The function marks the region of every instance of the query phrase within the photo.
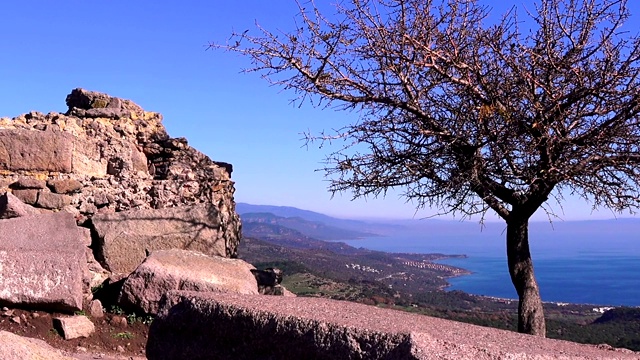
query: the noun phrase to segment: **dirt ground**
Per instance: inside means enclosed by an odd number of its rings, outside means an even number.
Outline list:
[[[53,317],[63,314],[3,308],[0,312],[0,330],[8,331],[18,335],[33,338],[42,339],[52,346],[70,353],[78,354],[78,358],[88,359],[129,358],[144,358],[150,319],[109,313],[105,312],[105,316],[101,319],[92,318],[96,331],[89,337],[69,340],[65,340],[53,326]]]

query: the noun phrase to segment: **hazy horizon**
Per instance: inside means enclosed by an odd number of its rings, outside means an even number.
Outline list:
[[[252,204],[241,201],[236,201],[237,204],[243,204],[253,206],[276,207],[286,209],[292,209],[304,211],[308,211],[342,220],[379,221],[411,221],[415,220],[419,221],[426,220],[449,221],[453,222],[478,223],[478,219],[474,218],[465,220],[453,218],[449,216],[414,218],[372,217],[336,216],[329,213],[314,210],[310,208],[302,208],[286,205],[260,204]],[[552,219],[552,223],[575,222],[608,221],[620,221],[631,220],[640,222],[640,218],[632,216],[622,216],[615,218],[597,218],[571,219],[562,219],[560,218]],[[494,218],[485,220],[486,223],[504,224],[504,220],[499,218],[493,219]],[[549,219],[532,219],[529,223],[549,223]]]

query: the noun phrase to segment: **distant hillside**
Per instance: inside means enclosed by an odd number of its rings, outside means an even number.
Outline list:
[[[345,229],[327,225],[319,221],[309,221],[299,217],[285,217],[279,216],[269,213],[260,212],[258,213],[247,213],[241,214],[241,220],[244,225],[254,223],[267,224],[284,226],[284,227],[295,230],[309,237],[320,240],[343,240],[356,239],[366,237],[377,236],[377,234],[366,232]]]
[[[342,229],[365,233],[383,235],[387,235],[405,229],[402,225],[380,222],[334,218],[320,213],[287,206],[255,205],[244,203],[236,203],[236,211],[242,218],[244,214],[255,213],[269,213],[279,217],[290,218],[300,218],[312,222],[319,222],[325,225]]]
[[[260,205],[255,205],[244,203],[236,203],[236,212],[241,215],[248,213],[270,213],[280,217],[299,217],[309,221],[314,221],[326,223],[330,223],[336,220],[341,220],[319,213],[307,210],[299,209],[294,207],[284,206]]]
[[[250,223],[243,223],[243,241],[249,241],[250,238],[262,239],[262,240],[275,245],[293,249],[317,249],[328,250],[341,255],[351,255],[371,252],[368,250],[354,248],[347,245],[342,242],[330,242],[311,238],[295,230],[279,225],[263,223]]]

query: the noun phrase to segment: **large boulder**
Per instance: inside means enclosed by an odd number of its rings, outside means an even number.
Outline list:
[[[605,350],[592,346],[538,337],[415,314],[354,303],[316,298],[298,298],[193,292],[173,292],[168,294],[160,313],[151,325],[146,350],[148,360],[213,359],[469,359],[483,360],[498,359],[637,359],[640,354],[626,350]]]
[[[0,302],[24,306],[61,311],[75,311],[82,309],[83,289],[88,272],[82,235],[72,215],[65,212],[50,214],[44,214],[0,220]]]
[[[125,308],[146,313],[154,314],[158,312],[163,295],[174,290],[210,291],[217,292],[230,292],[244,294],[258,294],[258,288],[257,283],[251,271],[255,268],[242,260],[219,257],[211,257],[197,252],[181,250],[162,250],[152,252],[148,258],[124,281],[119,301],[120,305]]]
[[[219,221],[218,207],[210,204],[194,205],[160,209],[147,209],[95,215],[91,220],[91,226],[94,233],[94,242],[93,247],[97,258],[105,268],[115,273],[129,274],[144,260],[148,251],[158,250],[179,249],[198,251],[208,255],[215,256],[230,257],[233,253],[235,246],[235,241],[231,242],[227,238]]]
[[[5,331],[0,331],[0,359],[5,360],[43,359],[50,360],[74,360],[75,358],[64,355],[61,351],[54,348],[48,344],[43,340],[24,337]]]

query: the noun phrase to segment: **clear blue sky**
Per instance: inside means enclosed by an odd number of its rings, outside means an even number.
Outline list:
[[[386,199],[351,200],[350,193],[332,199],[326,189],[328,184],[322,173],[314,170],[320,167],[327,150],[303,147],[301,132],[335,128],[355,120],[357,115],[316,109],[309,106],[298,108],[288,103],[292,95],[271,87],[256,74],[239,74],[246,60],[235,54],[204,50],[210,41],[225,42],[232,30],[254,29],[255,20],[268,29],[291,27],[296,8],[294,0],[196,1],[109,0],[101,2],[81,0],[4,1],[0,6],[0,117],[14,117],[30,110],[66,112],[65,97],[73,88],[80,87],[132,100],[147,110],[162,113],[169,134],[174,137],[186,137],[190,144],[215,160],[229,162],[234,165],[233,179],[236,183],[236,201],[255,204],[288,205],[344,217],[373,217],[400,218],[423,217],[432,214],[428,209],[415,213],[415,208],[391,192]],[[589,218],[591,208],[579,200],[570,199],[565,205],[563,219]],[[640,5],[632,1],[630,7],[635,16],[630,24],[634,32],[639,22]],[[498,12],[524,1],[503,1],[498,5],[486,0]],[[609,218],[612,214],[606,211],[590,218]]]

